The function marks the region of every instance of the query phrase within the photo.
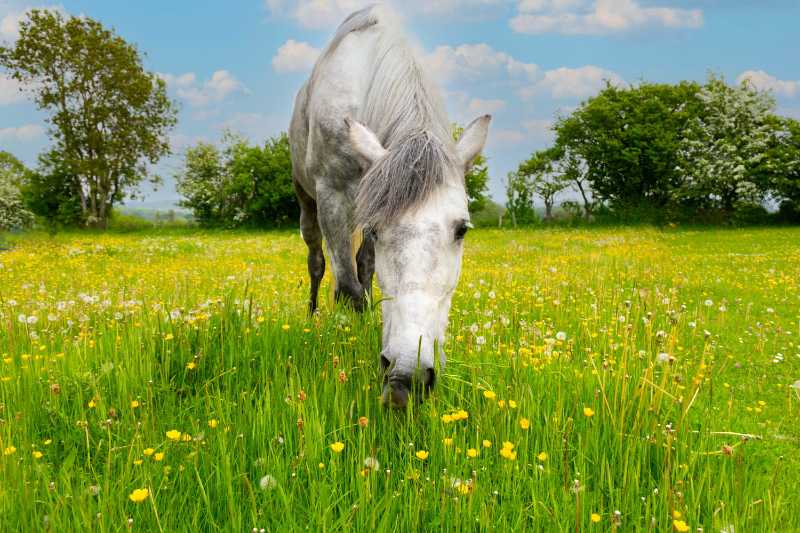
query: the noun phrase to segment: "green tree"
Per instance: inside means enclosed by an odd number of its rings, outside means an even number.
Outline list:
[[[562,162],[563,151],[556,148],[550,148],[535,152],[527,161],[521,163],[516,174],[524,180],[525,185],[529,188],[533,195],[541,198],[545,207],[545,220],[550,221],[553,217],[552,212],[557,195],[569,186],[569,182],[559,167]]]
[[[76,176],[64,165],[57,153],[47,152],[40,156],[38,169],[28,173],[22,187],[22,196],[27,207],[53,230],[59,227],[79,226],[84,220],[79,193],[80,183]]]
[[[202,224],[207,225],[266,227],[293,223],[299,218],[299,209],[293,188],[288,135],[282,134],[266,141],[263,147],[250,145],[242,138],[226,133],[222,151],[212,144],[200,143],[186,151],[183,167],[176,176],[178,190],[184,198],[180,204],[192,210],[196,219]]]
[[[468,198],[468,209],[470,213],[477,213],[485,208],[488,197],[488,183],[489,177],[487,159],[480,153],[473,162],[471,167],[465,175],[465,185]],[[454,141],[458,141],[463,133],[464,128],[455,123],[452,128]]]
[[[138,50],[93,19],[84,16],[64,18],[58,11],[32,10],[20,24],[19,37],[13,46],[0,48],[0,64],[8,70],[11,77],[29,87],[37,106],[49,113],[50,134],[55,144],[52,152],[78,181],[82,212],[87,224],[104,228],[114,204],[137,191],[137,186],[147,177],[147,164],[153,164],[170,151],[166,134],[176,121],[174,104],[167,98],[165,83],[153,74],[145,71]]]
[[[506,212],[511,219],[513,227],[532,223],[536,221],[536,215],[534,205],[535,196],[532,186],[528,177],[517,172],[509,172],[507,176],[506,185]]]
[[[24,205],[20,189],[30,171],[15,157],[8,152],[0,151],[0,231],[29,227],[33,222],[33,215]]]
[[[589,185],[595,202],[600,202],[617,212],[664,207],[672,200],[671,190],[680,184],[683,176],[677,169],[679,162],[679,145],[686,127],[702,110],[702,102],[698,99],[699,85],[693,82],[682,82],[677,85],[643,83],[635,87],[619,88],[609,84],[596,96],[583,103],[570,115],[559,119],[555,124],[556,146],[565,151],[582,169],[578,176]],[[585,195],[585,207],[589,200]]]

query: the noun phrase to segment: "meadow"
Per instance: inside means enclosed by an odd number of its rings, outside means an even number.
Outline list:
[[[450,316],[447,367],[430,399],[405,411],[386,410],[379,401],[380,312],[357,315],[323,297],[319,314],[306,315],[305,247],[296,231],[258,233],[193,231],[15,236],[0,260],[0,529],[7,531],[341,531],[495,530],[500,531],[677,531],[736,532],[800,530],[800,229],[705,230],[611,228],[605,229],[475,230],[467,236],[463,273]]]

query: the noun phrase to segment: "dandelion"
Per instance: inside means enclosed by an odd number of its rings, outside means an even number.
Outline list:
[[[567,339],[567,335],[564,331],[560,331],[556,333],[556,339],[559,341],[564,341]]]
[[[675,531],[681,532],[681,533],[690,531],[690,527],[687,525],[685,521],[681,520],[673,520],[673,527]]]
[[[514,400],[509,400],[508,403],[509,408],[512,409],[516,409],[517,407],[517,402]]]
[[[524,430],[528,430],[530,426],[530,421],[526,418],[521,418],[519,421],[519,426]]]
[[[420,450],[415,453],[415,454],[418,459],[422,461],[426,460],[429,456],[429,452],[424,450]]]
[[[16,447],[12,446],[7,446],[9,447],[4,448],[3,453],[4,456],[9,456],[15,453],[16,451]]]
[[[272,489],[277,486],[277,482],[273,476],[268,474],[264,476],[259,480],[259,486],[262,491],[267,491]]]
[[[218,420],[213,418],[208,421],[208,427],[212,429],[214,429],[218,427]]]
[[[515,451],[513,451],[513,449],[503,447],[500,452],[500,455],[506,459],[511,460],[515,460],[517,455]]]
[[[380,465],[378,461],[375,457],[367,457],[364,461],[364,466],[366,469],[373,470],[378,470],[380,469]]]
[[[194,370],[196,367],[197,369],[197,364],[193,361],[189,361],[185,366],[187,370]]]
[[[43,457],[43,453],[37,450],[35,450],[32,452],[32,456],[36,459],[40,459]]]
[[[482,446],[485,448],[491,448],[492,444],[492,442],[484,439],[483,441],[482,439]]]
[[[163,452],[158,452],[153,455],[153,459],[158,462],[162,461],[165,455],[165,453]]]
[[[478,456],[480,452],[477,449],[473,448],[469,448],[466,453],[468,457],[473,458],[477,457]]]
[[[599,523],[602,519],[601,515],[597,513],[592,513],[591,516],[591,522],[594,523]]]
[[[543,451],[536,455],[536,458],[541,462],[545,462],[548,458],[549,457],[547,453]]]
[[[333,452],[338,454],[342,452],[345,446],[344,442],[336,441],[330,445],[330,448]]]
[[[140,402],[137,400],[132,400],[130,403],[130,407],[133,409],[135,409],[139,407],[140,406]]]
[[[483,393],[483,395],[486,399],[493,400],[496,398],[496,394],[493,391],[489,390],[485,390]]]
[[[594,416],[595,412],[593,409],[587,406],[586,406],[583,408],[583,412],[584,416],[589,417],[590,417]]]
[[[149,495],[149,490],[146,488],[134,489],[129,496],[130,500],[135,503],[139,503],[147,499]]]
[[[143,452],[144,455],[150,457],[148,456],[152,456],[155,452],[156,451],[152,448],[146,448]]]
[[[177,442],[181,440],[181,435],[183,434],[179,431],[174,429],[166,432],[166,436],[169,440]]]

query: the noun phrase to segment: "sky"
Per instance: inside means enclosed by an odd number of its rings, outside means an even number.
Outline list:
[[[394,2],[423,61],[442,90],[451,120],[464,124],[485,112],[494,115],[487,147],[491,197],[503,202],[505,176],[534,151],[547,146],[553,137],[549,129],[556,117],[569,112],[600,89],[606,81],[622,86],[643,81],[673,83],[684,79],[703,81],[710,71],[724,76],[730,83],[749,78],[757,87],[774,92],[780,114],[800,118],[800,0],[407,0]],[[294,96],[339,23],[352,11],[374,2],[358,0],[97,1],[66,0],[61,3],[34,3],[23,0],[0,0],[0,40],[9,45],[16,38],[19,21],[31,7],[44,8],[97,19],[143,52],[145,68],[162,76],[179,108],[179,122],[170,136],[173,155],[161,161],[154,170],[165,180],[157,190],[145,187],[144,198],[127,205],[165,208],[179,201],[173,181],[186,148],[200,141],[218,142],[225,129],[239,133],[258,144],[288,128]],[[45,118],[0,68],[0,149],[10,151],[31,167],[49,143]]]

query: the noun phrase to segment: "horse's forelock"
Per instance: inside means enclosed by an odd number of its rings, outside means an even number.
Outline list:
[[[375,228],[391,223],[407,211],[423,203],[437,187],[442,186],[456,167],[455,159],[449,148],[430,132],[422,130],[411,134],[396,143],[396,147],[392,149],[369,169],[361,180],[356,198],[356,212],[357,222],[360,226]]]

